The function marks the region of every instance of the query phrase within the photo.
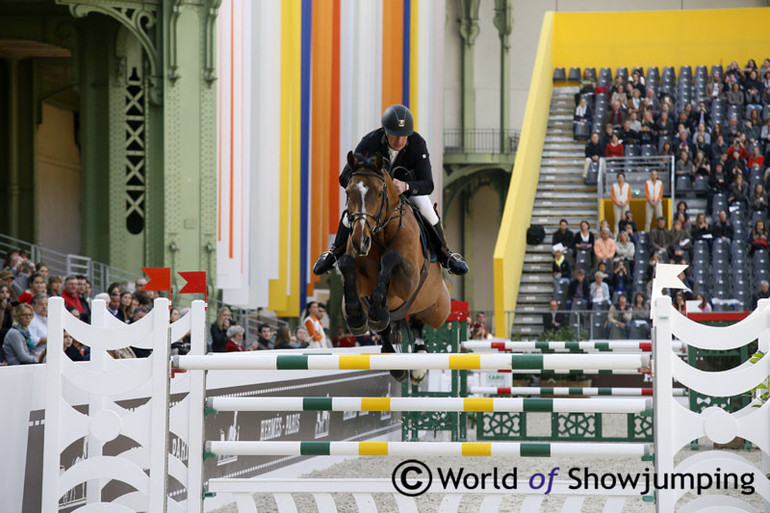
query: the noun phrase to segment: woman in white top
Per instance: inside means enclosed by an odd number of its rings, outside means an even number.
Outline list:
[[[617,174],[617,183],[613,184],[611,190],[611,198],[613,202],[615,233],[618,234],[618,224],[625,217],[625,212],[629,210],[629,206],[631,197],[630,185],[625,182],[625,176],[622,172]]]
[[[654,169],[650,174],[650,180],[645,181],[645,196],[646,200],[645,217],[645,225],[643,231],[648,231],[651,223],[658,218],[663,216],[662,200],[663,196],[663,183],[658,180],[658,173]]]

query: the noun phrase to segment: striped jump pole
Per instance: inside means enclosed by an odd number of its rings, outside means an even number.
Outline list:
[[[505,456],[528,457],[579,457],[584,458],[597,457],[624,458],[650,456],[652,445],[644,443],[578,443],[562,442],[558,443],[482,442],[343,442],[277,441],[232,441],[206,441],[207,456],[315,456],[323,455],[340,456],[409,456],[413,457],[432,456],[499,457]]]
[[[460,347],[465,350],[476,351],[491,350],[525,352],[545,351],[566,352],[652,352],[652,341],[610,341],[598,342],[584,341],[580,342],[574,341],[505,341],[475,340],[463,342]],[[676,351],[684,350],[684,344],[680,341],[672,341],[672,348]]]
[[[581,375],[592,375],[596,374],[603,375],[636,375],[649,373],[649,368],[643,368],[641,369],[574,369],[555,371],[550,370],[540,371],[540,376],[546,378],[558,374]],[[523,369],[498,369],[493,371],[485,369],[481,372],[507,373],[520,374],[530,374],[535,371]]]
[[[249,397],[209,397],[206,406],[217,411],[381,411],[404,412],[414,411],[433,412],[547,412],[570,413],[632,413],[636,414],[651,410],[652,406],[652,398],[618,400],[606,398],[579,399],[521,398],[464,398],[416,397]]]
[[[572,354],[567,355],[553,354],[483,354],[451,353],[431,354],[425,353],[367,354],[357,355],[323,354],[262,354],[254,352],[246,354],[242,353],[173,356],[172,368],[192,370],[420,370],[484,370],[513,369],[533,371],[544,370],[560,371],[578,368],[615,369],[636,370],[650,366],[650,354]]]
[[[653,396],[653,388],[649,387],[645,388],[637,387],[470,387],[470,394],[497,395],[532,395],[536,396],[543,395],[568,396],[623,396],[627,397],[646,396]],[[686,389],[680,388],[674,388],[672,396],[686,396]]]

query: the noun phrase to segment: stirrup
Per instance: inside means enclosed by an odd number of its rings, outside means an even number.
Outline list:
[[[332,248],[322,253],[317,259],[314,265],[312,270],[313,274],[320,276],[329,272],[333,269],[337,261],[337,258],[334,253]]]
[[[450,274],[461,275],[467,274],[470,270],[462,255],[456,252],[454,253],[450,253],[447,259],[447,268]]]

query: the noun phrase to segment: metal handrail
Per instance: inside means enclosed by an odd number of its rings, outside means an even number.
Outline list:
[[[520,133],[521,132],[513,130],[487,129],[446,129],[444,132],[444,153],[483,153],[506,154],[515,153],[517,149]]]

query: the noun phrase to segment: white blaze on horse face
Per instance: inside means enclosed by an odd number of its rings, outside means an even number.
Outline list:
[[[360,221],[362,230],[366,227],[366,195],[368,191],[368,187],[364,185],[363,181],[358,181],[355,185],[356,189],[360,192],[361,196],[361,208],[364,215],[360,217]]]

